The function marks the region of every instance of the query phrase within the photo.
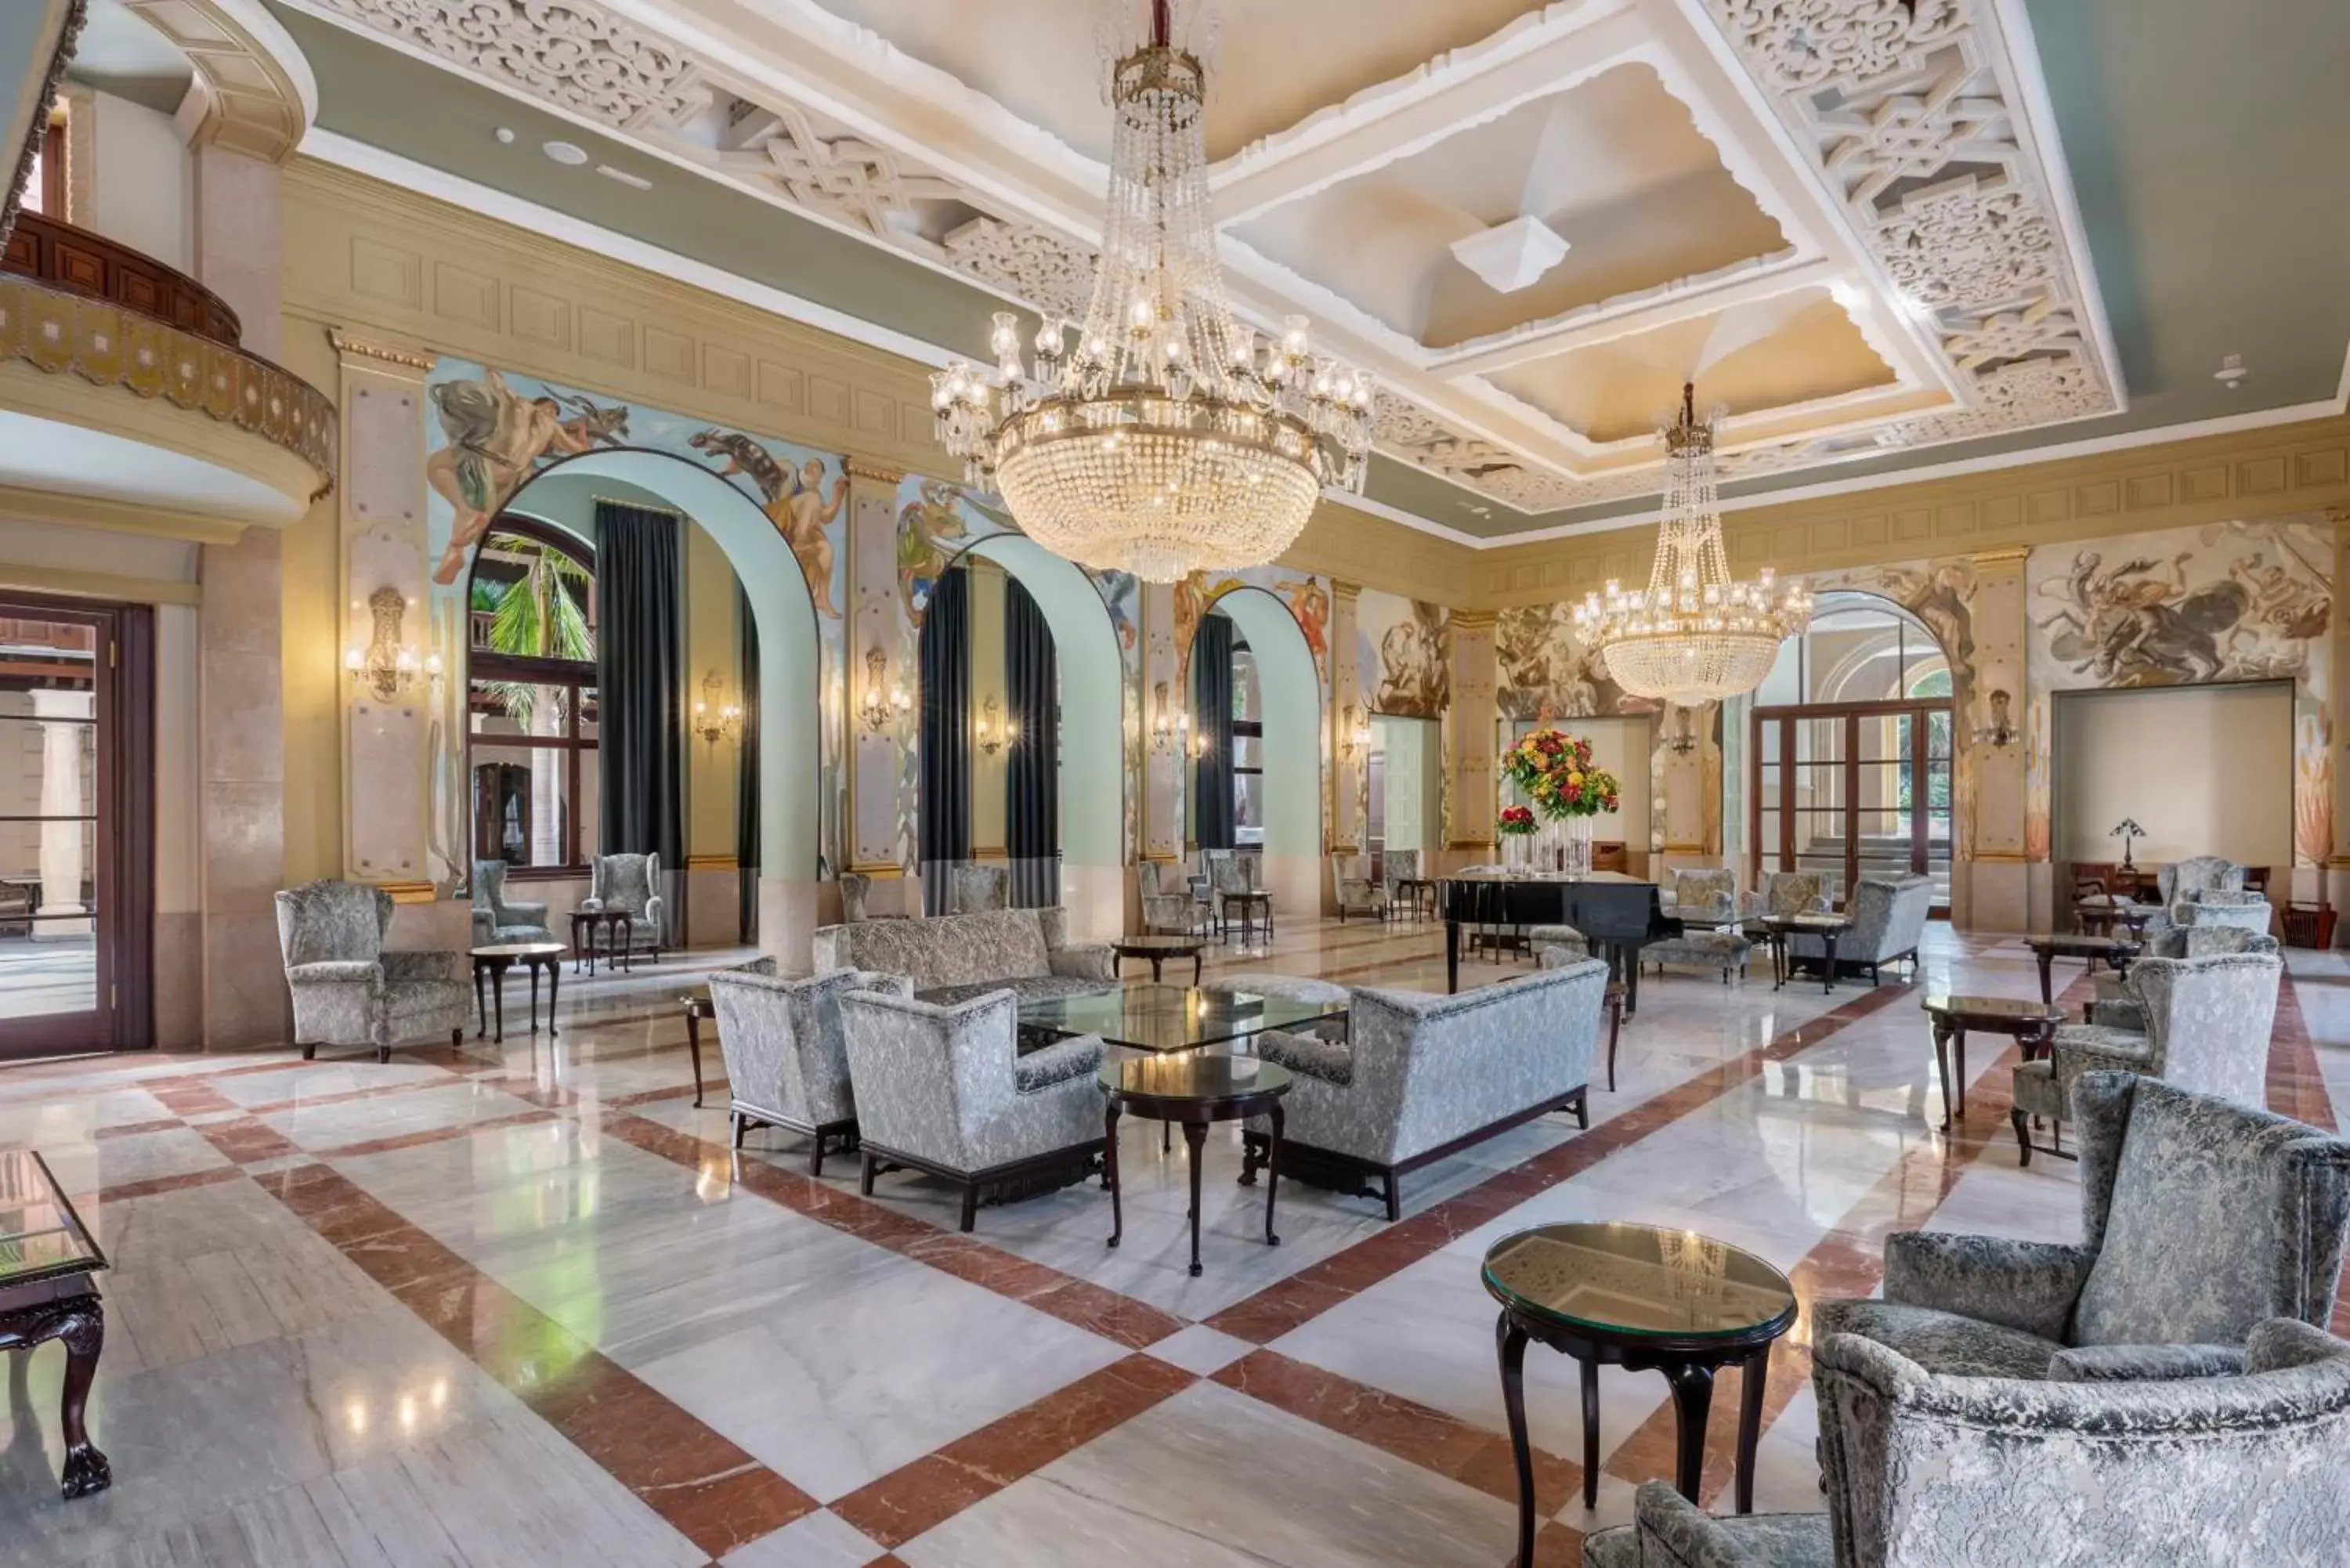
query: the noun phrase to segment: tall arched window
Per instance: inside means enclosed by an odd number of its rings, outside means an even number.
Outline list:
[[[474,561],[469,593],[471,621],[468,711],[474,859],[499,859],[524,872],[577,873],[595,852],[598,810],[596,595],[594,547],[561,529],[508,513],[496,519]]]

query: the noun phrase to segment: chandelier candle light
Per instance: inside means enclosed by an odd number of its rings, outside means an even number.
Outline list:
[[[1273,561],[1298,537],[1325,486],[1360,492],[1370,451],[1374,389],[1370,377],[1311,353],[1305,317],[1288,317],[1278,340],[1263,344],[1227,306],[1205,174],[1203,119],[1206,72],[1198,56],[1172,44],[1169,0],[1152,0],[1149,39],[1111,64],[1107,84],[1114,125],[1105,234],[1088,308],[1072,345],[1066,323],[1047,315],[1033,338],[1034,368],[1024,362],[1020,319],[1008,310],[993,316],[993,373],[959,360],[931,378],[938,438],[951,455],[965,459],[967,483],[998,492],[1022,530],[1043,545],[1086,566],[1170,583],[1199,570],[1230,570]]]
[[[1577,639],[1599,651],[1610,675],[1627,692],[1689,708],[1751,691],[1768,674],[1782,641],[1807,627],[1813,607],[1808,589],[1799,583],[1782,587],[1767,567],[1752,585],[1730,576],[1718,504],[1712,419],[1700,425],[1695,415],[1693,384],[1686,383],[1679,421],[1664,431],[1668,449],[1667,484],[1657,552],[1648,589],[1626,592],[1613,579],[1574,609]]]

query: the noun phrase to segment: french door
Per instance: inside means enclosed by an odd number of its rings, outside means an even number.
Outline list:
[[[152,885],[151,609],[0,595],[0,1061],[149,1044]]]
[[[1840,904],[1862,876],[1924,875],[1934,878],[1936,914],[1947,914],[1952,838],[1952,703],[1945,698],[1756,708],[1752,715],[1749,838],[1753,882],[1773,870],[1820,872],[1825,888]]]

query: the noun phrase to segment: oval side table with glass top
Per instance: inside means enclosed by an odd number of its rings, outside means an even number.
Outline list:
[[[1264,1164],[1266,1188],[1265,1241],[1269,1247],[1280,1242],[1274,1228],[1280,1146],[1284,1119],[1281,1101],[1295,1081],[1287,1068],[1260,1059],[1203,1049],[1156,1055],[1138,1055],[1102,1065],[1097,1081],[1106,1099],[1106,1174],[1113,1203],[1113,1231],[1107,1245],[1118,1247],[1122,1236],[1122,1199],[1118,1161],[1118,1122],[1122,1112],[1181,1125],[1186,1137],[1190,1178],[1191,1276],[1200,1276],[1201,1162],[1209,1124],[1266,1115],[1272,1130]]]
[[[1737,1511],[1752,1512],[1754,1463],[1771,1348],[1797,1315],[1795,1295],[1786,1276],[1760,1256],[1693,1232],[1636,1224],[1580,1222],[1540,1226],[1504,1237],[1487,1251],[1482,1282],[1502,1308],[1496,1325],[1497,1350],[1520,1497],[1519,1563],[1530,1563],[1537,1521],[1523,1394],[1523,1354],[1529,1338],[1540,1340],[1581,1364],[1584,1506],[1595,1507],[1599,1467],[1598,1368],[1604,1365],[1663,1372],[1672,1394],[1677,1421],[1677,1490],[1698,1502],[1714,1372],[1725,1365],[1742,1366],[1735,1489]]]

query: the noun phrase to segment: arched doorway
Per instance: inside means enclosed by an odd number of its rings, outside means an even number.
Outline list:
[[[528,519],[551,509],[539,497],[565,489],[588,488],[660,505],[691,518],[716,542],[740,583],[757,635],[756,774],[759,945],[768,951],[804,958],[815,926],[821,839],[820,652],[816,610],[801,566],[775,526],[747,494],[707,468],[666,452],[622,447],[569,456],[546,465],[506,499],[502,512]],[[471,690],[472,609],[454,627],[438,628],[449,668],[465,670]],[[470,773],[447,785],[465,792],[470,838],[472,779]],[[681,692],[681,722],[691,711],[691,698]]]
[[[1783,645],[1777,662],[1752,699],[1748,738],[1748,875],[1752,881],[1778,870],[1818,871],[1839,898],[1864,875],[1922,875],[1934,878],[1937,914],[1948,911],[1954,827],[1955,760],[1951,668],[1939,641],[1918,617],[1890,599],[1860,591],[1837,591],[1820,596],[1812,626]]]
[[[1237,653],[1244,649],[1254,689],[1256,734],[1237,737],[1231,769],[1239,791],[1253,790],[1256,821],[1251,829],[1262,846],[1265,886],[1273,894],[1276,909],[1295,917],[1312,918],[1322,909],[1323,709],[1321,679],[1307,639],[1282,597],[1268,589],[1243,585],[1215,598],[1208,615],[1227,617],[1232,627]],[[1186,664],[1200,644],[1197,631]]]
[[[941,568],[941,576],[982,560],[1000,567],[1032,600],[1052,635],[1058,700],[1056,750],[1060,867],[1055,900],[1068,910],[1072,934],[1103,940],[1122,930],[1123,716],[1124,659],[1109,608],[1093,577],[1020,534],[996,534],[969,543]],[[1036,743],[1035,736],[1016,735],[1003,742],[1001,718],[990,721],[999,745],[1007,751]],[[931,638],[933,623],[926,615],[920,637]],[[925,867],[925,901],[933,896]],[[985,826],[974,821],[974,829],[984,839]],[[990,736],[972,734],[983,748]]]

